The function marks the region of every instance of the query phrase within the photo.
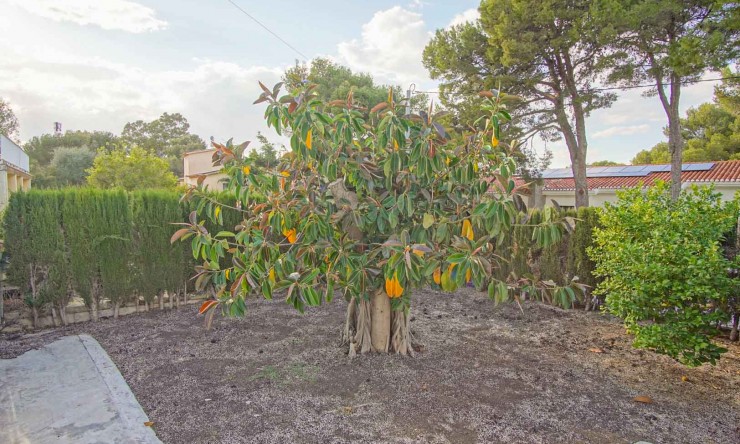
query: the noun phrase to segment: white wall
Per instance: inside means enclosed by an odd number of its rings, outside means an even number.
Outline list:
[[[11,164],[20,168],[27,172],[30,171],[28,155],[15,143],[4,135],[0,134],[0,159],[4,160]]]
[[[560,206],[575,207],[575,191],[550,191],[544,190],[543,194],[545,206],[552,206],[551,199],[554,199]],[[589,191],[589,205],[593,207],[602,207],[607,202],[617,202],[616,190],[610,189],[600,189]],[[721,193],[723,201],[728,201],[733,199],[736,192],[740,191],[740,182],[727,182],[723,183],[715,183],[715,191]],[[709,185],[709,183],[701,182],[696,185],[703,186]],[[684,186],[691,186],[691,182],[684,182]]]

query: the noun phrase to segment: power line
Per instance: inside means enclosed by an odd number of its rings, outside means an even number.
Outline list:
[[[301,56],[304,60],[308,61],[310,59],[296,48],[270,29],[232,0],[226,0],[230,3],[244,14],[271,34],[296,53]]]
[[[588,92],[596,92],[618,90],[623,90],[645,88],[655,88],[656,84],[642,84],[640,85],[635,85],[620,87],[616,87],[596,88],[588,90]],[[712,82],[726,80],[740,79],[740,76],[727,76],[729,77],[724,77],[708,79],[700,79],[691,81],[679,82],[682,85],[686,85],[704,82]],[[440,91],[413,91],[413,94],[440,94]],[[664,86],[671,86],[673,83],[664,83]],[[460,94],[451,94],[455,96]],[[583,93],[587,91],[579,91]]]

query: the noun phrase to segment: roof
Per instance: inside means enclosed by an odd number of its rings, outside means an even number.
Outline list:
[[[183,156],[186,156],[199,153],[208,152],[215,152],[216,150],[212,148],[205,148],[207,149],[196,150],[183,153]]]
[[[619,189],[633,187],[639,185],[650,186],[659,180],[670,181],[670,164],[661,164],[659,165],[639,165],[608,167],[595,167],[587,168],[587,175],[588,189]],[[683,163],[682,168],[681,182],[707,183],[712,182],[740,182],[740,160],[697,163]],[[575,190],[575,182],[569,168],[567,169],[552,169],[544,171],[542,176],[544,184],[543,191],[566,191]]]

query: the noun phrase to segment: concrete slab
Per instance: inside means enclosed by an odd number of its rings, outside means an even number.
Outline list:
[[[143,424],[149,420],[114,364],[99,344],[89,335],[66,336],[38,350],[32,350],[14,359],[0,360],[0,442],[11,444],[42,443],[160,443],[153,430]]]

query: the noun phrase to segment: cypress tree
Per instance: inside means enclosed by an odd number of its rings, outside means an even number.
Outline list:
[[[6,245],[11,262],[9,273],[10,280],[20,286],[25,295],[24,302],[32,309],[34,326],[38,324],[39,311],[50,304],[55,321],[57,307],[64,323],[66,322],[64,308],[69,301],[67,264],[64,253],[64,236],[59,222],[60,216],[60,194],[54,191],[48,192],[31,191],[26,193],[17,193],[12,196],[5,222],[6,226]]]
[[[184,220],[182,207],[179,202],[179,196],[174,192],[150,190],[131,193],[131,203],[132,207],[136,270],[136,289],[144,297],[147,304],[152,304],[155,294],[163,307],[162,296],[164,291],[168,291],[171,305],[174,297],[185,290],[186,274],[186,267],[182,244],[171,244],[170,239],[176,228],[173,224]]]
[[[134,264],[130,262],[131,254],[131,213],[128,200],[128,195],[122,190],[114,190],[108,191],[96,190],[94,197],[95,206],[91,215],[94,221],[94,246],[102,293],[112,303],[114,318],[117,318],[120,306],[125,303],[131,292],[131,270]]]

